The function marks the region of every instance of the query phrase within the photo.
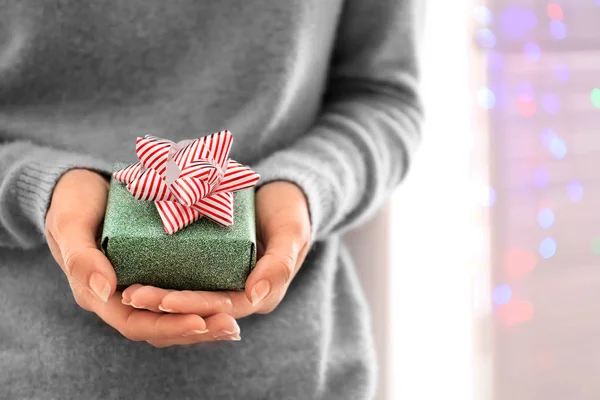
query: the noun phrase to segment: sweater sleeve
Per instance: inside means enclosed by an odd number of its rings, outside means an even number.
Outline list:
[[[0,247],[14,247],[29,248],[44,243],[43,237],[45,217],[54,187],[59,178],[67,171],[74,168],[84,168],[108,175],[111,166],[106,162],[93,157],[52,148],[40,146],[24,141],[2,141],[0,132]]]
[[[318,240],[334,233],[338,233],[358,224],[373,214],[387,196],[406,175],[413,154],[420,141],[420,129],[422,114],[418,90],[417,48],[423,17],[419,0],[379,0],[373,1],[347,0],[338,29],[328,84],[320,116],[313,127],[293,145],[272,154],[258,163],[256,169],[261,175],[259,186],[277,180],[285,180],[297,184],[304,192],[308,200],[312,229],[312,241]]]

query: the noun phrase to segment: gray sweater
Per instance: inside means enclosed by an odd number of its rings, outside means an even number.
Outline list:
[[[419,138],[421,112],[417,94],[416,45],[421,19],[416,0],[219,0],[102,0],[0,0],[0,399],[231,399],[369,399],[375,392],[376,363],[366,304],[352,263],[339,239],[340,233],[366,220],[403,178]],[[82,167],[108,173],[113,162],[134,160],[134,137],[151,134],[176,140],[200,136],[227,128],[235,135],[231,157],[256,169],[262,176],[261,184],[280,179],[296,182],[308,197],[314,242],[307,259],[279,307],[269,315],[253,315],[239,320],[242,342],[222,342],[160,349],[126,339],[94,315],[77,307],[62,272],[51,257],[42,235],[45,215],[56,180],[69,168]]]

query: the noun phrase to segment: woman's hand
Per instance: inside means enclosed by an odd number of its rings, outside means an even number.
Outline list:
[[[146,341],[154,345],[162,347],[172,344],[183,344],[224,339],[239,340],[239,327],[231,316],[221,313],[215,313],[208,318],[187,314],[178,315],[166,314],[158,314],[150,311],[138,310],[122,303],[120,293],[116,293],[116,275],[110,262],[98,248],[97,241],[104,215],[109,187],[107,181],[100,175],[90,171],[81,169],[73,169],[64,174],[58,182],[53,193],[50,207],[47,214],[45,234],[52,254],[65,273],[77,304],[84,309],[93,312],[127,338],[134,341]]]
[[[308,207],[304,194],[295,184],[279,181],[264,185],[256,192],[256,207],[259,260],[246,282],[246,290],[241,292],[231,291],[218,292],[204,291],[178,291],[166,290],[148,286],[135,285],[128,288],[123,292],[123,302],[137,308],[174,313],[194,314],[205,317],[219,313],[226,313],[237,319],[255,313],[268,313],[274,310],[282,300],[292,280],[305,258],[309,245],[311,228]]]

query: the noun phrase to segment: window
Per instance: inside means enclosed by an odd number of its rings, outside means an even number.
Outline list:
[[[600,357],[598,312],[600,279],[600,75],[600,0],[543,0],[431,1],[429,6],[424,54],[424,93],[428,114],[424,143],[408,179],[393,199],[392,327],[394,368],[391,381],[395,398],[440,398],[512,400],[549,399],[597,399],[600,395]]]

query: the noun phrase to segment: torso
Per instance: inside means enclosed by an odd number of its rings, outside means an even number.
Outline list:
[[[0,0],[0,126],[8,135],[80,150],[92,147],[95,155],[122,160],[130,155],[130,148],[124,147],[133,137],[149,133],[178,140],[226,129],[232,131],[237,142],[232,154],[247,164],[282,146],[308,130],[317,114],[324,84],[340,5],[338,0],[328,1],[326,6],[320,6],[317,0],[254,1],[236,0],[212,1],[182,0],[167,2],[160,0],[119,0],[87,2],[76,0]]]

